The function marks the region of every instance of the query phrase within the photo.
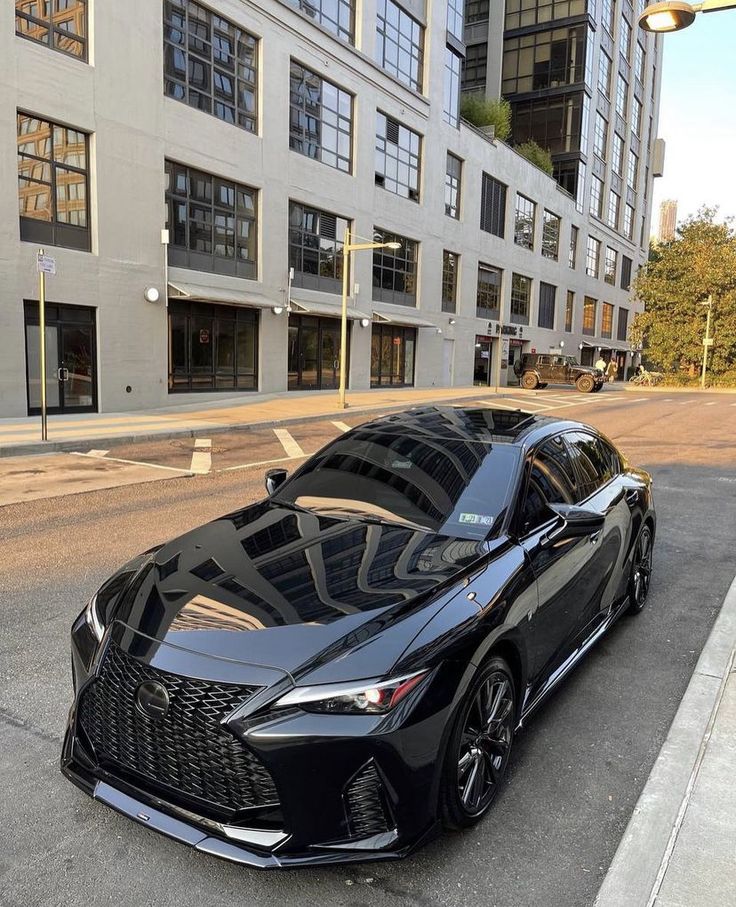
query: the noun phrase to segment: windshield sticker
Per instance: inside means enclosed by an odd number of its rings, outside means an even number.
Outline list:
[[[411,460],[395,460],[391,462],[391,468],[395,469],[399,469],[403,470],[412,468],[413,464]]]
[[[459,516],[459,523],[471,524],[487,526],[491,526],[493,522],[493,517],[488,515],[469,513],[461,513]]]

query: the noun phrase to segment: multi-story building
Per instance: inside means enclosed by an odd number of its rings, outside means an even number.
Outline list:
[[[338,383],[343,238],[400,242],[399,248],[354,253],[349,278],[349,388],[513,383],[513,360],[522,350],[580,352],[588,359],[603,348],[631,362],[626,330],[637,308],[627,289],[645,254],[641,240],[648,217],[658,85],[655,43],[645,38],[646,61],[607,137],[608,162],[589,162],[584,194],[594,197],[594,174],[620,199],[615,219],[610,204],[591,214],[577,185],[562,186],[508,147],[463,122],[458,113],[463,57],[466,81],[471,65],[464,18],[479,28],[482,2],[426,4],[420,0],[258,0],[129,0],[124,4],[71,0],[56,4],[17,0],[0,10],[0,417],[37,412],[40,396],[38,288],[35,261],[39,247],[55,257],[57,274],[48,278],[46,314],[47,396],[51,411],[116,411],[248,394],[334,388]],[[500,81],[503,7],[490,4],[485,25]],[[615,130],[640,162],[629,189],[612,143]],[[642,104],[637,138],[630,128],[634,97]],[[601,26],[593,14],[585,27],[593,35]],[[627,74],[628,61],[619,54],[616,65]],[[579,90],[590,99],[588,76]],[[603,94],[590,107],[605,107]]]
[[[677,226],[677,200],[663,200],[660,205],[659,214],[659,221],[657,239],[658,243],[666,243],[674,240]]]

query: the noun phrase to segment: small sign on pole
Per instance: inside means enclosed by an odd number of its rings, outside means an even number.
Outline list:
[[[703,340],[703,345],[707,347],[714,346],[714,338],[708,338]]]
[[[37,272],[45,274],[56,275],[56,260],[54,257],[44,254],[41,250],[37,255]]]

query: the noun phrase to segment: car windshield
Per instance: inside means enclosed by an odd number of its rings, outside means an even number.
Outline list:
[[[500,524],[518,459],[517,449],[507,443],[494,443],[454,437],[433,437],[398,433],[394,430],[359,429],[337,440],[307,462],[273,497],[275,501],[338,517],[343,516],[371,522],[396,523],[462,539],[485,539]]]
[[[570,356],[566,358],[567,364],[571,366],[578,366],[578,363],[576,358],[572,356]]]

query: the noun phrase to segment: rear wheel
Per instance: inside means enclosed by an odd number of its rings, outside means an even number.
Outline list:
[[[545,383],[541,383],[538,385],[539,389],[543,389],[547,387],[548,385],[548,383],[546,381]]]
[[[596,384],[594,388],[593,387],[593,392],[599,392],[602,388],[603,385],[601,384]]]
[[[521,382],[523,388],[528,389],[535,389],[539,384],[537,376],[532,372],[526,372],[523,376]]]
[[[635,614],[642,611],[647,601],[650,584],[652,568],[653,538],[650,526],[645,524],[640,533],[636,545],[629,584],[629,612]]]
[[[581,375],[576,381],[576,388],[582,393],[589,393],[593,391],[595,384],[593,377],[589,375]]]
[[[440,807],[442,819],[446,827],[457,829],[474,825],[486,814],[497,794],[506,771],[511,749],[516,713],[516,695],[512,675],[506,661],[494,656],[477,674],[468,690],[457,715],[446,753],[440,792]]]

